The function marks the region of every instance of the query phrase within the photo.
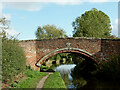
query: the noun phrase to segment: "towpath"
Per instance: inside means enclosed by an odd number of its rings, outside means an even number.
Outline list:
[[[48,73],[48,75],[47,75],[40,80],[36,88],[36,90],[38,90],[42,89],[42,88],[44,84],[44,83],[49,76],[50,74],[54,74],[52,73]]]

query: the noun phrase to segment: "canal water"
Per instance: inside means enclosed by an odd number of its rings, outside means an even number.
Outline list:
[[[61,76],[63,79],[67,88],[76,88],[73,83],[73,79],[71,75],[71,71],[73,70],[76,65],[74,64],[63,64],[65,65],[61,65],[55,68],[55,71],[59,71],[61,75]]]
[[[80,76],[79,78],[77,77],[78,78],[74,77],[78,75],[73,75],[72,77],[72,71],[75,67],[77,65],[73,64],[63,64],[65,65],[61,65],[59,66],[54,69],[55,71],[59,71],[64,81],[67,88],[74,88],[75,89],[80,88],[84,89],[85,88],[92,88],[92,90],[95,90],[99,88],[107,89],[110,88],[120,88],[120,83],[119,83],[116,81],[109,81],[99,80],[94,77],[89,78],[89,80],[86,79]]]

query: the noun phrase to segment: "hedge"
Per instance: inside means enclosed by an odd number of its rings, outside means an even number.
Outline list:
[[[2,79],[3,83],[11,82],[15,77],[17,75],[21,73],[25,70],[26,64],[26,60],[23,49],[21,49],[23,48],[19,46],[19,42],[18,41],[14,39],[15,40],[4,38],[3,37],[2,44]]]

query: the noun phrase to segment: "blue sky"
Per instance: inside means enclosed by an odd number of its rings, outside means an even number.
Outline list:
[[[39,2],[18,2],[5,2],[3,3],[2,4],[2,15],[3,15],[11,21],[11,29],[7,32],[11,35],[12,35],[16,36],[19,32],[20,33],[18,37],[17,38],[21,40],[35,39],[35,31],[36,31],[38,26],[41,26],[49,24],[51,25],[53,24],[59,28],[60,28],[64,29],[68,36],[72,36],[72,30],[73,32],[72,23],[78,16],[80,16],[87,11],[93,9],[91,8],[95,8],[102,11],[107,14],[110,18],[112,27],[112,34],[118,36],[118,2],[80,2],[74,3],[66,2],[54,3],[46,2],[48,3],[42,2],[43,3]]]

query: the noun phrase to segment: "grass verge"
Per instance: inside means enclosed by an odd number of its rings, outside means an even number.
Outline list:
[[[24,81],[20,82],[19,81],[15,83],[15,82],[10,84],[11,87],[16,88],[36,88],[36,87],[40,80],[41,79],[45,76],[47,75],[47,73],[39,72],[40,71],[30,70],[29,69],[25,71],[26,79]]]
[[[65,84],[59,72],[54,72],[56,73],[51,74],[47,79],[44,84],[43,88],[66,88]]]

